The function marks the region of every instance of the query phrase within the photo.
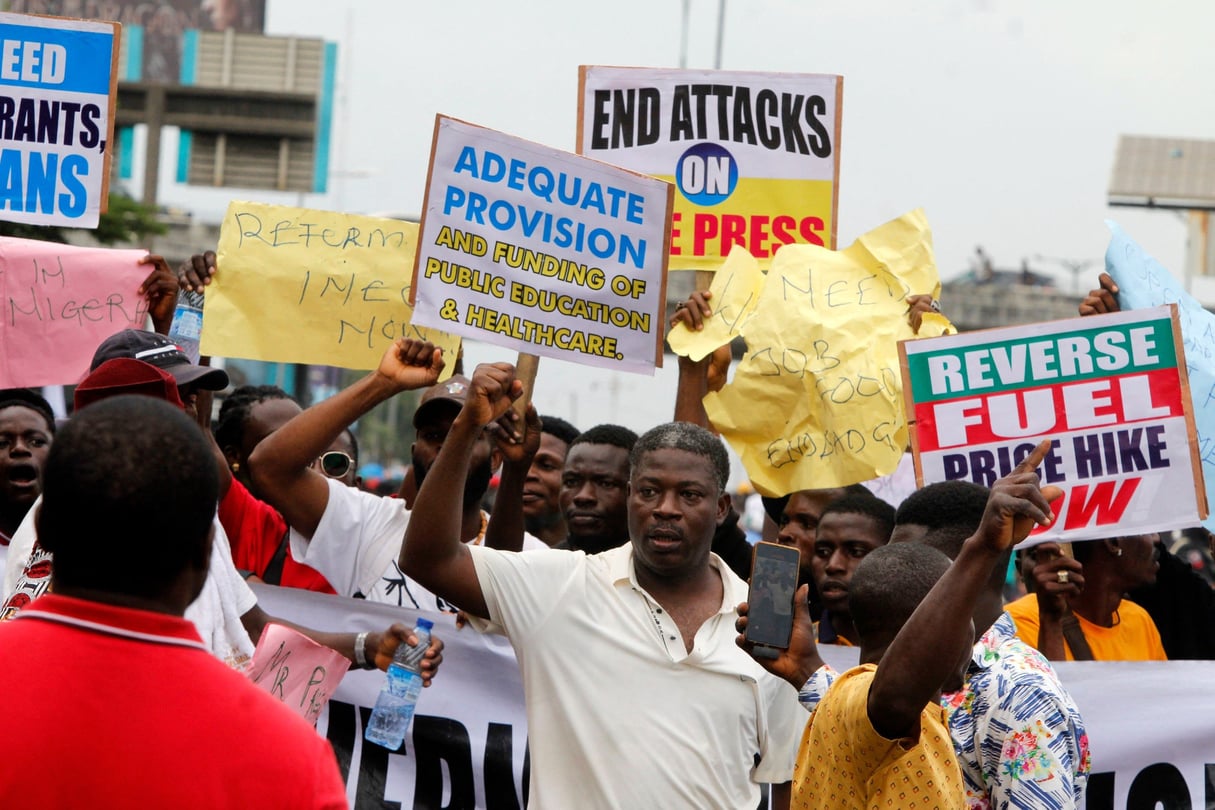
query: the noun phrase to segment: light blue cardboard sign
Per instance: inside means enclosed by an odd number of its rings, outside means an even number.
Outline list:
[[[1123,310],[1147,308],[1164,304],[1176,304],[1178,309],[1197,434],[1196,438],[1208,503],[1215,503],[1215,407],[1215,315],[1204,309],[1159,262],[1149,255],[1115,223],[1107,220],[1112,236],[1106,255],[1106,270],[1119,287],[1118,302]],[[1203,524],[1208,530],[1215,531],[1215,517],[1208,517]]]

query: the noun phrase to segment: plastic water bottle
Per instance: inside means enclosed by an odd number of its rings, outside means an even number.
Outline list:
[[[414,630],[418,643],[414,648],[402,641],[387,672],[387,680],[378,697],[365,733],[365,739],[394,751],[400,748],[413,716],[417,700],[422,688],[420,665],[429,644],[433,621],[418,617]]]
[[[200,351],[199,344],[203,318],[204,295],[198,292],[182,290],[179,295],[168,336],[187,356],[192,364],[199,363]]]

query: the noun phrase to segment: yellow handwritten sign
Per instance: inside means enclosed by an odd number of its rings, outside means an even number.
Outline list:
[[[459,350],[459,337],[411,324],[410,287],[418,229],[416,223],[246,202],[231,202],[221,226],[216,275],[207,289],[200,348],[204,354],[279,362],[313,363],[357,369],[375,369],[388,346],[399,336],[430,340],[443,349],[447,364],[443,375],[449,377]]]
[[[800,490],[844,486],[893,472],[908,443],[896,342],[915,337],[907,320],[907,295],[940,292],[929,227],[922,211],[916,210],[867,233],[842,252],[810,245],[786,245],[776,254],[754,311],[741,330],[749,347],[730,384],[706,397],[704,405],[711,421],[739,454],[755,488],[764,494],[779,495]]]
[[[691,331],[682,323],[676,325],[667,337],[673,353],[698,361],[741,334],[757,305],[766,277],[750,253],[740,245],[735,245],[721,268],[716,271],[711,287],[709,303],[712,313],[699,332]]]

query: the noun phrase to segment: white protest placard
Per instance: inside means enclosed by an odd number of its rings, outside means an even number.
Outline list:
[[[116,67],[121,27],[118,23],[0,13],[0,164],[0,219],[31,224],[94,228],[106,209],[116,93]]]
[[[1065,494],[1051,505],[1057,518],[1050,527],[1038,527],[1024,544],[1056,540],[1083,540],[1140,534],[1197,526],[1207,513],[1201,470],[1189,437],[1195,433],[1175,306],[1162,307],[902,342],[904,388],[919,482],[966,480],[988,486],[1007,474],[1045,438],[1053,444],[1038,472],[1043,484],[1060,486]]]
[[[578,153],[673,182],[676,187],[671,247],[673,269],[715,270],[734,245],[743,245],[766,269],[773,254],[784,244],[798,243],[836,247],[842,76],[831,75],[581,66],[579,76]]]
[[[672,193],[667,183],[440,115],[437,119],[414,274],[415,323],[537,355],[632,372],[650,373],[661,364],[667,259]]]
[[[321,711],[349,669],[350,661],[335,651],[319,644],[294,629],[275,623],[268,623],[258,641],[248,672],[251,681],[310,723],[315,723]]]

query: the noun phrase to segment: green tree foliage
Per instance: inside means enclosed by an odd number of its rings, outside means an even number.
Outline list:
[[[143,204],[124,194],[110,193],[108,211],[100,215],[99,226],[95,229],[72,229],[56,226],[38,226],[0,220],[0,236],[6,236],[64,243],[69,242],[69,234],[75,231],[86,231],[100,244],[107,245],[126,243],[143,243],[151,236],[164,234],[168,228],[156,218],[156,210]]]

